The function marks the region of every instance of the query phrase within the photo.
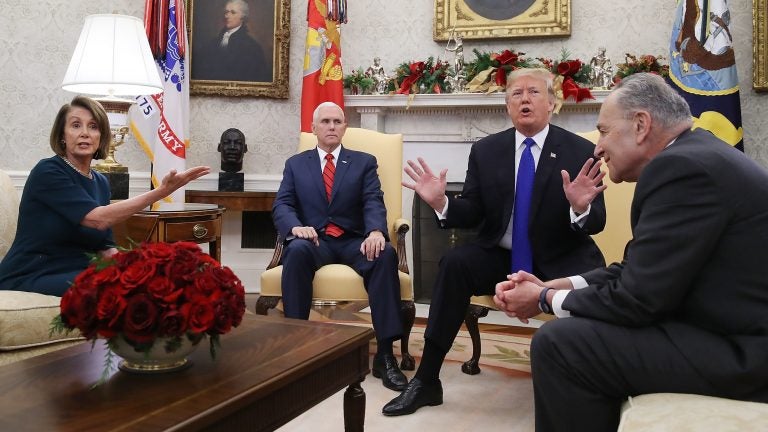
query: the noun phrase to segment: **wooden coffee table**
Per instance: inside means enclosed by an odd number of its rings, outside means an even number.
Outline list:
[[[200,430],[223,431],[270,431],[276,429],[331,395],[347,387],[344,397],[344,422],[347,430],[362,431],[364,425],[365,395],[360,385],[369,371],[369,340],[373,338],[373,331],[368,328],[250,315],[245,316],[242,325],[221,337],[221,345],[216,361],[210,358],[207,339],[191,356],[192,366],[182,371],[151,375],[134,374],[118,371],[106,383],[91,389],[102,372],[105,352],[101,341],[91,352],[91,343],[86,343],[0,367],[0,423],[5,431],[187,431]]]

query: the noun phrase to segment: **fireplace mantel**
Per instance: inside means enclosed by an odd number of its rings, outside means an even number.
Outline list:
[[[388,132],[395,132],[386,122],[389,117],[412,114],[438,116],[450,115],[463,117],[472,116],[486,117],[490,115],[499,114],[505,117],[505,93],[487,93],[433,94],[397,95],[345,95],[345,103],[351,123],[364,128]],[[553,115],[553,124],[574,123],[569,119],[592,118],[596,119],[600,107],[610,90],[592,90],[594,98],[577,103],[570,99],[565,101],[559,114]],[[588,125],[590,130],[594,128],[594,121]],[[359,124],[355,121],[359,119]]]

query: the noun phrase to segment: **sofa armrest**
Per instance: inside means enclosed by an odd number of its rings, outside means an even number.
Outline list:
[[[739,401],[729,399],[689,394],[657,393],[632,397],[623,404],[620,424],[617,432],[651,432],[722,431],[760,431],[768,430],[768,404]]]

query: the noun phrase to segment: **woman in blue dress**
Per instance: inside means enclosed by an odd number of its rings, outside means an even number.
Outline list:
[[[111,255],[116,252],[110,227],[166,196],[189,182],[210,172],[209,167],[195,167],[180,173],[173,171],[166,176],[158,188],[126,200],[110,203],[110,190],[108,178],[90,168],[92,159],[104,159],[112,136],[106,111],[96,100],[77,95],[70,103],[62,106],[57,115],[50,136],[50,145],[55,155],[40,161],[31,171],[26,181],[20,203],[16,236],[6,256],[0,264],[0,289],[35,292],[61,296],[77,275],[89,265],[89,254]]]

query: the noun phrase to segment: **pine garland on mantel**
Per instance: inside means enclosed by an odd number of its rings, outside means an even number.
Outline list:
[[[555,76],[555,86],[558,97],[557,111],[561,105],[575,103],[600,104],[610,90],[594,90],[589,87],[590,66],[578,58],[572,59],[568,51],[563,49],[559,60],[555,60],[544,57],[526,57],[526,53],[509,49],[498,52],[484,52],[474,49],[475,59],[464,64],[468,93],[450,93],[445,84],[445,79],[449,75],[450,63],[439,58],[429,57],[423,61],[414,60],[400,63],[394,72],[387,87],[389,94],[379,95],[348,95],[349,101],[380,101],[398,94],[408,96],[407,106],[417,105],[432,106],[432,99],[423,97],[428,96],[436,97],[445,102],[435,103],[435,106],[447,105],[466,106],[467,102],[478,106],[504,104],[502,95],[498,101],[489,102],[488,98],[477,98],[478,93],[491,96],[497,93],[503,94],[508,73],[514,69],[535,67],[549,69]],[[668,73],[668,66],[660,63],[661,56],[626,54],[626,63],[618,64],[614,82],[638,72],[647,72],[658,73],[663,76]],[[345,82],[351,83],[362,78],[358,67],[355,71],[356,76],[349,75]]]

